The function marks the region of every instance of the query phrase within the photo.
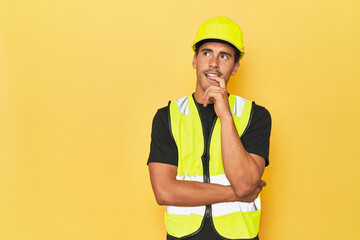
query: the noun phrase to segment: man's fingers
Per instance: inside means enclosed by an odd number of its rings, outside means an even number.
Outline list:
[[[254,191],[254,194],[252,194],[252,197],[254,197],[254,201],[256,199],[262,190],[264,188],[260,187],[256,187],[258,188]]]
[[[207,106],[209,102],[209,98],[204,98],[204,104],[203,104],[205,108]]]
[[[222,89],[219,89],[219,87],[214,87],[212,86],[208,88],[205,92],[203,97],[204,101],[204,107],[206,107],[208,103],[215,102],[212,100],[214,100],[217,94],[221,93]]]
[[[216,86],[210,86],[204,93],[203,100],[208,99],[214,97],[223,95],[227,97],[227,91],[223,89]]]
[[[214,80],[218,82],[219,83],[219,87],[221,88],[225,88],[226,90],[226,85],[225,80],[219,77],[214,77],[209,79]]]
[[[212,98],[213,94],[211,94],[212,89],[210,88],[208,88],[205,92],[203,97],[204,101],[204,107],[208,106],[206,105],[212,102],[211,101],[210,99]]]
[[[265,187],[266,186],[266,182],[262,180],[260,180],[259,185],[261,187]]]

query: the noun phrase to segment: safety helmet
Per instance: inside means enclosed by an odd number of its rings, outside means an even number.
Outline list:
[[[229,19],[221,16],[208,20],[201,25],[198,31],[192,47],[195,52],[195,44],[203,40],[210,39],[217,39],[225,41],[230,43],[240,51],[240,59],[245,53],[243,43],[243,39],[242,32],[240,28],[236,23]]]

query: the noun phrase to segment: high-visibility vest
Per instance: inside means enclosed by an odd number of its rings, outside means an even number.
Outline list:
[[[191,95],[169,102],[170,124],[171,132],[178,148],[178,166],[176,179],[212,183],[224,185],[231,185],[225,175],[222,159],[221,146],[221,124],[220,119],[216,118],[213,123],[208,142],[204,143],[204,133],[201,115],[192,95]],[[191,236],[200,231],[206,216],[210,217],[214,230],[225,239],[248,239],[255,238],[258,234],[259,230],[260,212],[260,196],[252,202],[225,202],[213,204],[206,206],[187,207],[171,206],[166,206],[165,219],[166,229],[169,235],[180,238]],[[243,98],[229,94],[229,105],[238,134],[241,136],[250,122],[252,102]]]

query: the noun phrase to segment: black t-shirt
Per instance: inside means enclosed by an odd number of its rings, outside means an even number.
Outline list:
[[[169,109],[167,105],[166,107],[159,109],[155,115],[153,120],[150,151],[148,162],[158,162],[178,166],[178,150],[175,142],[170,132],[169,121]],[[269,166],[269,142],[271,127],[271,117],[266,108],[258,105],[253,102],[252,111],[249,122],[249,124],[240,139],[248,152],[261,156],[265,159],[265,166]],[[205,142],[208,139],[213,119],[216,117],[213,104],[209,104],[206,108],[202,104],[196,103],[199,107],[205,127]],[[202,230],[195,235],[186,239],[193,240],[222,240],[213,230],[210,219],[206,218]],[[168,234],[167,239],[172,239]]]

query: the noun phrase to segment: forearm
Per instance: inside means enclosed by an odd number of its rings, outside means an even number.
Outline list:
[[[261,178],[263,172],[259,169],[261,169],[251,155],[247,152],[242,143],[237,132],[236,128],[231,115],[219,119],[221,120],[221,138],[222,154],[224,169],[227,177],[232,186],[233,186],[236,193],[239,197],[248,195],[254,192],[259,185]]]
[[[217,184],[189,181],[176,180],[172,180],[165,186],[157,192],[159,194],[155,194],[158,204],[163,205],[186,206],[198,206],[212,204],[222,202],[230,202],[236,200],[236,195],[233,188],[230,186],[225,186]]]
[[[206,183],[193,181],[176,180],[177,167],[172,165],[153,162],[149,164],[149,170],[152,187],[158,204],[163,205],[190,206],[198,206],[216,203],[233,201],[237,200],[235,192],[231,186],[225,186],[217,184]]]

